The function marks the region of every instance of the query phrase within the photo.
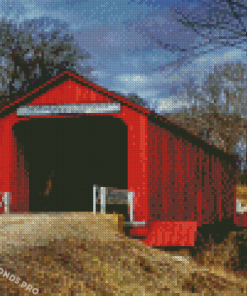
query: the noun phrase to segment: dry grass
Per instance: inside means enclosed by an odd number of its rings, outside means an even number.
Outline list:
[[[0,258],[1,262],[0,266],[23,281],[39,289],[39,295],[145,295],[163,295],[220,295],[247,295],[247,279],[227,270],[219,260],[216,265],[204,266],[199,264],[190,257],[178,257],[162,251],[145,246],[143,242],[129,238],[118,231],[118,226],[113,220],[111,215],[106,215],[86,213],[62,214],[55,215],[43,214],[23,215],[21,220],[16,214],[11,217],[0,218],[2,226],[1,239],[2,252]],[[34,295],[13,282],[0,275],[0,290],[2,295]],[[6,240],[10,243],[7,247],[3,245]]]

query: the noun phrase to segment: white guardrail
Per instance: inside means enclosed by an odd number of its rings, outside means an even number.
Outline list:
[[[97,185],[93,185],[93,213],[96,214],[96,205],[100,203],[100,211],[102,214],[106,214],[106,204],[129,204],[130,221],[125,221],[124,224],[127,225],[145,226],[146,222],[144,221],[134,221],[134,215],[133,202],[134,192],[129,192],[128,190],[124,190],[114,189],[110,187],[98,187]],[[9,215],[10,211],[10,205],[12,202],[12,193],[10,192],[0,192],[1,195],[2,193],[2,202],[0,202],[0,208],[4,207],[4,213]],[[98,192],[98,198],[97,195],[97,190]],[[127,194],[127,199],[126,196],[126,192]]]
[[[236,213],[239,214],[243,214],[247,212],[247,207],[242,207],[240,200],[236,199]]]
[[[12,202],[12,193],[10,192],[0,192],[1,195],[2,193],[2,202],[0,202],[0,208],[4,206],[4,213],[10,213],[10,205]]]
[[[134,215],[133,202],[134,192],[129,192],[128,190],[124,190],[114,189],[110,187],[98,187],[98,185],[93,185],[93,213],[96,214],[96,205],[100,203],[100,210],[101,214],[106,214],[106,204],[128,204],[129,206],[130,217],[130,221],[125,221],[124,224],[127,225],[138,225],[143,226],[145,225],[145,221],[134,221]],[[98,198],[97,195],[97,191],[98,193]],[[126,196],[126,192],[127,194],[127,199]]]

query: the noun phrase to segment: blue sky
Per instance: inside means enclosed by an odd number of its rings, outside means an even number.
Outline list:
[[[182,57],[184,53],[165,50],[155,45],[152,39],[148,38],[145,34],[146,29],[156,37],[167,43],[178,46],[182,48],[198,41],[198,36],[193,30],[189,29],[178,23],[170,11],[170,7],[184,7],[194,9],[194,13],[202,13],[206,8],[201,6],[201,1],[128,0],[111,0],[107,1],[95,0],[1,0],[0,14],[13,19],[17,22],[42,17],[48,17],[67,23],[79,46],[89,51],[92,57],[88,62],[95,70],[93,74],[98,78],[98,84],[110,90],[125,93],[136,93],[150,103],[150,107],[158,112],[163,110],[171,111],[182,106],[188,106],[186,102],[177,99],[177,94],[182,91],[182,84],[188,81],[189,77],[194,76],[198,81],[203,78],[203,73],[211,69],[216,62],[246,60],[246,53],[238,49],[231,47],[220,48],[210,53],[193,58],[193,62],[171,72],[170,68],[161,66],[169,62],[175,62]]]
[[[125,94],[134,92],[149,102],[151,108],[158,112],[163,111],[177,111],[179,107],[190,106],[176,97],[182,90],[182,84],[188,82],[190,77],[195,77],[196,81],[203,81],[204,73],[208,73],[216,63],[228,61],[239,61],[246,63],[246,52],[236,47],[225,47],[219,46],[216,50],[195,56],[191,63],[183,64],[178,70],[175,66],[184,57],[184,53],[180,51],[174,51],[173,48],[185,48],[202,41],[194,31],[177,22],[174,16],[171,12],[171,8],[178,7],[190,11],[195,15],[205,16],[205,6],[202,1],[150,0],[55,0],[1,0],[0,14],[19,22],[36,18],[47,17],[67,23],[70,31],[75,36],[75,40],[81,48],[86,49],[91,55],[91,59],[86,62],[94,68],[93,74],[97,79],[98,84],[112,91],[121,92]],[[159,47],[146,35],[147,31],[171,46],[166,50]],[[163,67],[167,62],[171,62],[171,67]]]

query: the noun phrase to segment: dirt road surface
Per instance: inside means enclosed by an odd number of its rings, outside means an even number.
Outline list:
[[[113,295],[192,295],[247,295],[247,279],[225,270],[220,264],[216,266],[201,266],[189,256],[179,256],[146,246],[143,242],[127,237],[121,233],[113,215],[105,215],[89,213],[48,213],[44,214],[19,214],[1,215],[0,220],[1,227],[0,240],[0,295]],[[24,281],[33,288],[28,290],[21,286]],[[10,275],[20,279],[18,285],[14,280],[10,280]],[[3,272],[9,272],[9,279]]]

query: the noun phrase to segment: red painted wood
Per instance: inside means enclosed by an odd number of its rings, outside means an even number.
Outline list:
[[[144,240],[147,246],[194,246],[194,243],[197,231],[197,222],[163,222],[157,221],[152,223],[151,222],[151,227],[148,233],[148,237]]]
[[[149,118],[151,111],[141,107],[130,101],[69,72],[64,72],[15,102],[3,108],[0,112],[5,112],[12,106],[16,106],[34,96],[31,102],[27,102],[26,105],[60,104],[67,103],[88,103],[121,102],[121,112],[109,114],[86,114],[82,116],[110,116],[121,119],[128,129],[128,191],[135,191],[134,202],[134,215],[135,221],[147,221],[146,227],[133,228],[132,233],[146,234],[150,237],[145,241],[148,245],[169,243],[164,231],[168,225],[178,241],[185,243],[185,234],[192,233],[186,228],[180,229],[181,222],[192,223],[191,229],[206,224],[213,224],[215,220],[233,216],[237,225],[247,225],[245,216],[235,216],[236,202],[236,186],[228,181],[228,172],[218,157],[207,153],[194,142],[193,144],[183,136],[175,135],[172,130],[160,125]],[[17,118],[16,109],[0,119],[0,190],[4,192],[13,192],[13,204],[11,212],[16,208],[17,212],[28,211],[29,207],[29,178],[24,166],[24,154],[17,150],[15,137],[12,131],[12,126],[23,120],[30,120],[26,118]],[[60,116],[48,116],[58,118],[77,117],[81,115],[62,115]],[[66,78],[56,85],[55,84],[64,74]],[[192,244],[192,238],[190,234],[187,243]],[[166,122],[165,118],[158,117],[161,122]],[[152,233],[148,232],[152,224]],[[44,90],[50,85],[50,89]]]

